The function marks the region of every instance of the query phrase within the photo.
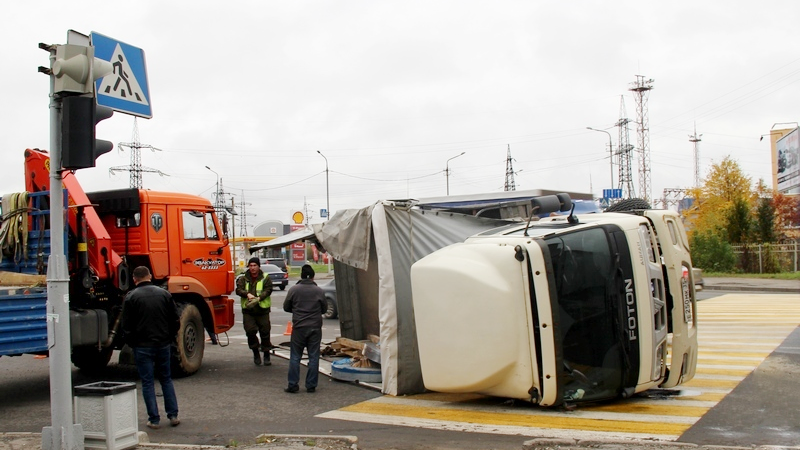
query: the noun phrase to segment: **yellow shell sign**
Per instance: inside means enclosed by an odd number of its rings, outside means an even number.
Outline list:
[[[304,216],[302,212],[298,211],[294,213],[293,212],[292,219],[296,224],[300,224],[303,222],[304,218]]]

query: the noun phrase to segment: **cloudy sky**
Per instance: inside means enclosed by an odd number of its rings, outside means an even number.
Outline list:
[[[315,223],[326,204],[326,165],[328,161],[331,211],[366,206],[380,199],[433,197],[453,195],[503,191],[509,146],[517,189],[552,189],[600,194],[611,183],[607,135],[586,128],[608,129],[616,148],[622,103],[629,119],[636,120],[636,103],[629,89],[639,74],[653,80],[648,102],[653,196],[659,197],[665,188],[686,188],[694,183],[693,147],[688,135],[700,133],[700,173],[730,154],[754,181],[762,178],[772,184],[769,140],[758,140],[777,123],[800,121],[800,52],[798,48],[800,3],[796,1],[548,1],[231,1],[142,1],[132,2],[15,2],[4,4],[0,20],[4,57],[0,194],[23,190],[23,149],[49,146],[48,77],[36,71],[49,62],[38,43],[65,44],[68,29],[103,34],[145,50],[153,117],[138,120],[139,142],[161,151],[142,150],[142,164],[168,175],[143,174],[145,189],[185,192],[213,198],[218,173],[225,190],[246,213],[248,226],[274,219],[289,223],[293,212],[306,209]],[[129,187],[129,172],[109,173],[109,167],[130,165],[130,152],[116,148],[98,160],[98,167],[79,171],[78,176],[87,191]],[[118,113],[98,126],[98,137],[117,143],[133,141],[134,117]],[[631,126],[630,143],[637,144],[636,126]]]

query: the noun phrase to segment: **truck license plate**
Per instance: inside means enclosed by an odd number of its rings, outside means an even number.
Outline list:
[[[692,320],[692,306],[690,288],[688,279],[681,277],[683,296],[684,315],[684,319],[686,323],[690,323]]]

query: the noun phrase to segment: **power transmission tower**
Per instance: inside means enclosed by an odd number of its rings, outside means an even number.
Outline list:
[[[635,192],[632,174],[632,153],[633,147],[630,143],[629,138],[629,129],[628,125],[630,121],[626,116],[626,110],[623,96],[621,96],[620,111],[620,118],[615,126],[619,128],[618,153],[619,176],[618,177],[619,183],[618,188],[622,190],[622,198],[631,198],[635,197]]]
[[[244,201],[244,192],[242,189],[241,199],[239,209],[239,215],[241,216],[240,225],[240,236],[245,237],[247,236],[247,227],[248,229],[247,218],[249,216],[256,216],[256,214],[248,213],[246,211],[246,206],[252,205],[252,203],[248,203]]]
[[[130,171],[130,187],[139,189],[143,188],[142,177],[142,172],[152,173],[156,173],[163,177],[167,175],[159,170],[142,166],[141,157],[141,149],[145,148],[154,151],[162,151],[150,145],[144,145],[139,142],[139,134],[137,117],[134,117],[134,121],[133,142],[127,143],[118,143],[119,148],[126,148],[130,149],[131,155],[131,162],[129,166],[116,166],[109,169],[110,174],[114,174],[117,171]]]
[[[694,187],[699,189],[700,183],[700,174],[699,151],[699,143],[703,134],[697,135],[696,128],[696,123],[695,125],[694,134],[689,136],[689,141],[693,143],[694,172]]]
[[[510,143],[507,150],[506,171],[505,180],[504,191],[515,191],[514,171],[512,165],[512,159],[510,151]]]
[[[230,208],[226,203],[226,197],[227,195],[224,190],[223,183],[223,179],[219,177],[219,182],[217,186],[217,190],[214,194],[215,198],[214,206],[216,211],[224,216],[226,212],[229,212]]]
[[[636,75],[637,80],[630,85],[632,86],[629,90],[633,92],[636,101],[638,121],[637,123],[638,133],[638,142],[640,155],[639,178],[639,188],[640,194],[644,199],[649,201],[651,198],[651,178],[649,134],[649,124],[648,103],[649,91],[653,88],[652,84],[655,80],[651,79],[645,80],[645,77],[641,75]]]
[[[670,206],[678,206],[680,202],[684,200],[686,196],[686,190],[682,188],[665,188],[662,195],[663,195],[661,199],[653,199],[652,204],[653,207],[659,209],[669,209]]]

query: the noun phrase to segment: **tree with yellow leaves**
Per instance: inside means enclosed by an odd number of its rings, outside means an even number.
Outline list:
[[[729,219],[738,200],[745,205],[739,204],[739,208],[745,206],[751,209],[758,197],[752,188],[751,179],[744,174],[737,162],[727,156],[720,163],[712,165],[704,184],[698,188],[689,189],[688,196],[694,199],[694,205],[683,212],[690,235],[698,230],[709,231],[722,237],[728,238],[726,231],[730,226]]]

